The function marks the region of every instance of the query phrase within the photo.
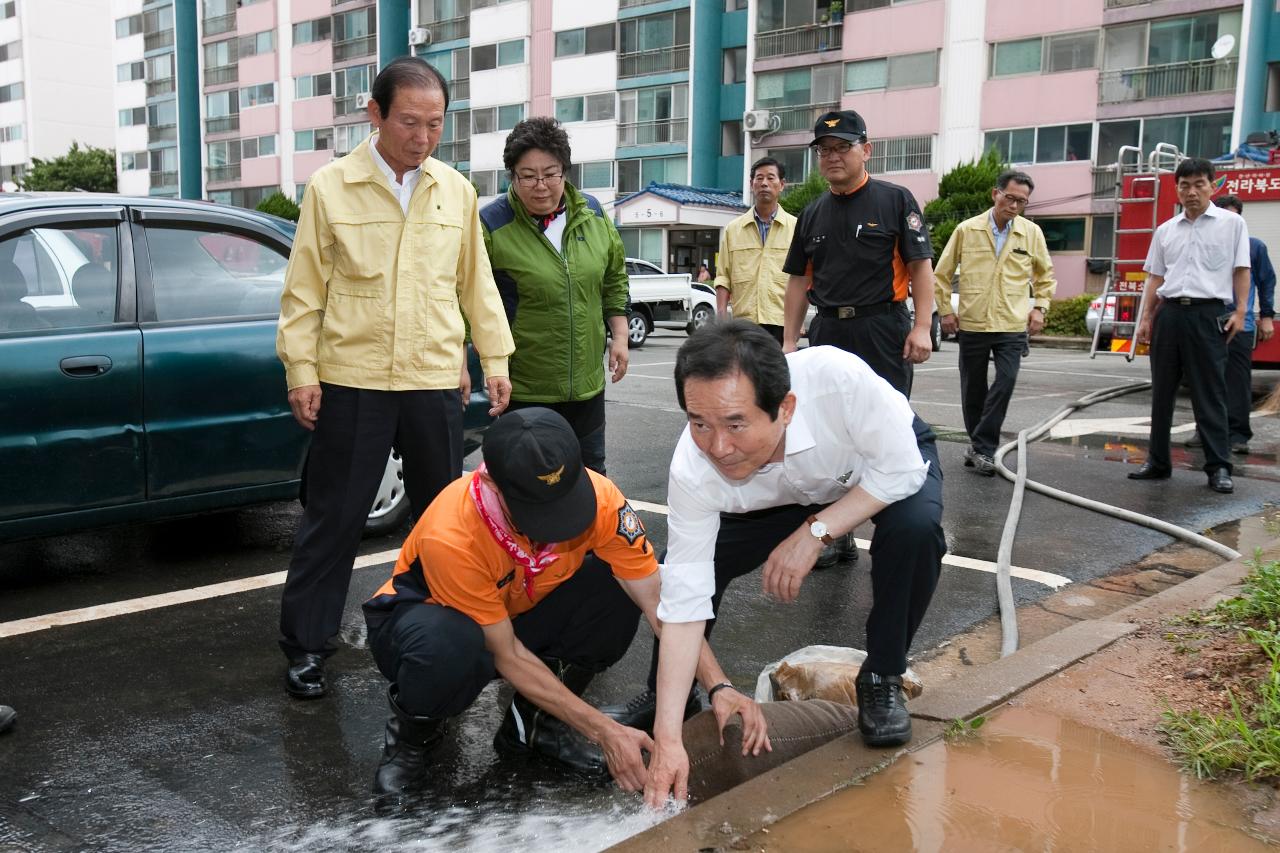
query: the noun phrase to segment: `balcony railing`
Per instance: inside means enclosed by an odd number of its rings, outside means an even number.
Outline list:
[[[838,103],[833,102],[822,104],[788,106],[769,108],[772,113],[780,119],[780,124],[777,132],[811,131],[819,116],[827,112],[840,109]]]
[[[453,80],[448,83],[451,102],[470,99],[470,79],[467,77]]]
[[[843,42],[843,23],[814,24],[784,29],[761,32],[756,35],[756,59],[779,56],[790,56],[832,50],[840,50]]]
[[[897,172],[927,170],[932,168],[933,142],[933,135],[921,135],[877,140],[873,148],[873,152],[867,163],[867,170],[874,174]]]
[[[470,19],[469,15],[434,21],[426,21],[420,22],[419,26],[426,28],[431,32],[431,43],[435,44],[458,39],[468,38],[470,33],[469,26]]]
[[[150,187],[155,188],[177,186],[178,182],[178,171],[152,171],[150,174]]]
[[[649,5],[660,2],[664,2],[664,0],[619,0],[618,7],[621,9],[639,7]]]
[[[147,97],[154,97],[175,92],[175,79],[171,76],[170,78],[148,81],[146,85],[146,93]]]
[[[238,114],[227,116],[207,119],[205,123],[206,134],[226,133],[239,130],[240,124],[240,119]]]
[[[148,142],[172,141],[177,139],[177,127],[175,123],[170,125],[154,126],[148,126]]]
[[[1093,167],[1092,172],[1093,180],[1092,197],[1096,199],[1114,199],[1117,180],[1117,171],[1115,165],[1102,167]]]
[[[679,118],[655,121],[628,123],[619,123],[618,128],[618,146],[629,146],[686,142],[688,134],[688,118]]]
[[[357,105],[357,96],[347,96],[349,97],[334,98],[333,104],[334,116],[346,116],[364,112],[366,107]]]
[[[466,162],[470,160],[470,140],[465,140],[439,144],[433,155],[437,160],[448,163]]]
[[[687,44],[663,48],[618,54],[618,78],[624,78],[688,70],[689,66],[689,48]]]
[[[234,12],[229,14],[203,19],[203,35],[208,36],[221,34],[233,31],[236,27],[236,15]]]
[[[241,163],[239,163],[208,167],[206,170],[207,181],[210,183],[218,183],[236,181],[241,178]]]
[[[333,61],[338,62],[355,58],[374,55],[376,51],[376,36],[370,35],[363,37],[356,38],[333,43]]]
[[[1128,102],[1182,96],[1199,93],[1231,91],[1237,86],[1238,59],[1233,57],[1224,59],[1211,59],[1104,71],[1099,75],[1098,100],[1100,104]]]
[[[224,84],[238,81],[238,64],[230,64],[232,65],[217,66],[205,68],[204,81],[206,86],[210,86]]]
[[[166,30],[154,33],[148,33],[144,35],[144,49],[148,51],[174,45],[174,31],[171,29]]]

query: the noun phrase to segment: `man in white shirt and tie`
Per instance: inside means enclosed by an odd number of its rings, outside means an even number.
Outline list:
[[[661,569],[662,589],[658,614],[664,625],[658,665],[654,752],[645,799],[656,807],[673,788],[678,800],[684,796],[689,763],[681,741],[681,718],[697,666],[704,629],[709,634],[727,584],[763,564],[763,591],[786,604],[795,601],[824,544],[872,519],[875,529],[871,545],[873,602],[866,626],[868,656],[856,680],[860,731],[869,746],[901,745],[911,738],[911,725],[901,688],[907,652],[935,589],[946,545],[942,527],[942,477],[932,429],[913,413],[906,399],[857,356],[829,345],[813,347],[784,356],[769,333],[742,319],[708,325],[680,347],[675,368],[678,399],[689,420],[671,462],[668,496],[668,550]],[[853,646],[852,625],[833,626],[831,641]]]
[[[1184,211],[1157,227],[1144,268],[1148,274],[1144,297],[1145,310],[1137,332],[1137,342],[1151,345],[1152,407],[1148,459],[1127,477],[1134,480],[1159,480],[1171,477],[1170,432],[1178,385],[1185,374],[1190,388],[1194,416],[1203,444],[1208,487],[1219,493],[1232,493],[1225,371],[1229,341],[1243,328],[1250,284],[1250,256],[1248,231],[1242,216],[1210,203],[1214,190],[1214,171],[1210,161],[1193,157],[1179,163],[1175,172],[1177,195]]]

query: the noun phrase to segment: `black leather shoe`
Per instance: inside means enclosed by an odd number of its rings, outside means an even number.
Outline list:
[[[288,694],[299,699],[313,699],[323,697],[328,690],[324,669],[324,656],[318,653],[307,653],[290,659],[285,679],[285,688]]]
[[[1250,450],[1249,445],[1247,441],[1233,441],[1230,446],[1231,452],[1236,454],[1245,455],[1249,454]]]
[[[12,707],[4,705],[0,705],[0,733],[6,732],[12,727],[16,720],[17,716],[16,712]]]
[[[911,739],[911,720],[906,708],[901,675],[883,675],[867,672],[860,672],[855,681],[859,715],[859,728],[865,744],[875,747],[903,745]]]
[[[1220,493],[1229,494],[1234,491],[1234,486],[1233,481],[1226,468],[1219,468],[1208,474],[1208,486],[1214,491]]]
[[[566,723],[534,704],[516,692],[492,743],[496,751],[507,756],[536,755],[559,763],[579,773],[593,777],[603,777],[608,775],[607,763],[600,747],[589,740]]]
[[[599,709],[602,713],[625,726],[642,730],[651,734],[654,726],[656,711],[656,693],[647,687],[624,705],[603,706]],[[695,688],[690,691],[682,719],[687,720],[703,710],[701,701]]]
[[[1128,479],[1135,480],[1152,480],[1167,479],[1171,477],[1171,470],[1157,467],[1152,463],[1148,461],[1143,463],[1136,471],[1131,472],[1127,475]]]

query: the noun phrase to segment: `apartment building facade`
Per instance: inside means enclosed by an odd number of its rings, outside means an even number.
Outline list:
[[[100,36],[110,28],[110,10],[98,0],[3,0],[0,4],[0,187],[13,192],[34,158],[51,159],[65,154],[73,142],[104,148],[114,147],[114,118],[111,107],[111,46]]]

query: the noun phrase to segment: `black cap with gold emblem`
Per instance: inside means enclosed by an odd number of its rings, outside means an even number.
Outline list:
[[[543,407],[531,407],[508,412],[501,416],[488,428],[483,441],[485,464],[489,474],[504,499],[513,522],[521,534],[537,542],[563,542],[576,538],[590,527],[596,516],[596,500],[594,488],[582,462],[579,442],[568,422],[558,413]]]
[[[825,136],[829,136],[855,142],[860,142],[866,138],[867,132],[865,121],[858,113],[852,110],[826,112],[818,119],[814,126],[814,139],[818,140]]]

